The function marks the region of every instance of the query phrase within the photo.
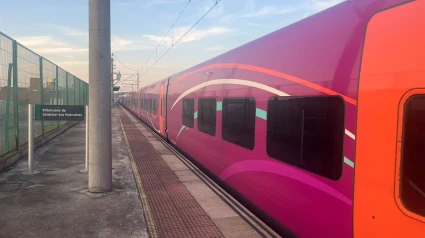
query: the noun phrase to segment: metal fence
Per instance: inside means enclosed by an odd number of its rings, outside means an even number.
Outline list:
[[[0,156],[13,150],[17,149],[22,145],[27,143],[28,135],[28,104],[71,105],[88,105],[88,84],[62,69],[53,63],[27,48],[8,36],[0,32]],[[35,138],[43,135],[68,122],[65,121],[54,122],[50,121],[35,121],[34,126]]]

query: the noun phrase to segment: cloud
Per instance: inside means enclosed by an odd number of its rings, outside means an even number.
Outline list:
[[[151,7],[168,4],[182,3],[182,0],[146,0],[142,1],[138,0],[140,1],[116,1],[118,2],[112,1],[111,4],[114,4],[110,7],[118,6],[116,7],[125,8],[142,8]]]
[[[224,49],[224,47],[220,45],[219,46],[209,47],[210,48],[205,48],[204,51],[220,51]]]
[[[132,40],[119,37],[115,36],[112,36],[111,43],[111,48],[113,52],[124,51],[144,50],[154,49],[155,48],[153,44],[148,44],[150,43],[140,40]]]
[[[76,59],[77,58],[72,56],[66,55],[64,57],[72,59]]]
[[[160,5],[167,4],[172,4],[182,2],[181,0],[149,0],[151,1],[147,1],[145,5],[148,6]]]
[[[216,18],[224,14],[224,5],[220,1],[217,5],[216,0],[210,0],[205,2],[204,3],[202,8],[200,9],[203,9],[199,11],[200,15],[202,15],[204,14],[212,8],[212,9],[208,14],[206,17],[209,18]]]
[[[80,31],[75,29],[67,28],[69,29],[64,29],[64,33],[67,35],[72,36],[88,36],[88,32]]]
[[[246,24],[250,26],[257,27],[268,28],[272,26],[272,24],[266,24],[252,23],[248,23]]]
[[[67,45],[63,42],[59,40],[53,38],[49,36],[29,36],[27,37],[23,37],[17,38],[17,41],[23,45],[27,47],[42,46],[63,46]]]
[[[180,40],[180,43],[185,43],[189,42],[196,41],[210,37],[215,36],[226,34],[231,32],[235,30],[229,28],[216,26],[205,30],[197,30],[193,29],[186,35]],[[170,46],[183,36],[185,32],[191,28],[187,27],[181,27],[179,28],[175,28],[173,32],[173,37],[169,36],[170,34],[165,37],[156,35],[143,35],[143,37],[157,44],[159,44],[164,37],[164,39],[161,43]]]
[[[81,48],[63,47],[54,48],[56,47],[51,47],[49,48],[33,48],[34,51],[39,54],[51,54],[72,53],[79,53],[88,52],[88,48]]]
[[[87,65],[90,63],[87,61],[57,61],[59,62],[55,62],[59,65]]]
[[[290,13],[295,11],[297,9],[293,8],[279,8],[271,6],[266,6],[264,7],[258,11],[252,12],[242,15],[240,16],[245,18],[256,17],[272,15],[280,15]]]
[[[29,36],[25,37],[16,38],[18,42],[27,47],[32,49],[35,52],[39,54],[43,54],[58,53],[56,54],[65,53],[74,53],[87,52],[89,48],[81,48],[72,46],[63,41],[59,40],[49,36]]]
[[[45,24],[40,24],[43,26],[49,27],[53,29],[61,32],[66,35],[71,36],[88,36],[88,30],[84,31],[69,27],[70,26],[60,25],[47,23]]]
[[[118,47],[125,46],[129,45],[133,43],[133,41],[122,38],[114,37],[112,37],[111,44],[112,49],[114,47]]]
[[[314,0],[312,5],[311,6],[317,11],[321,11],[338,4],[346,0]]]

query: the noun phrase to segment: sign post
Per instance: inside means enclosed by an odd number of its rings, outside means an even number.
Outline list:
[[[29,171],[28,172],[29,174],[33,174],[33,133],[34,115],[34,111],[33,104],[29,104],[28,107],[28,167]]]
[[[85,108],[86,122],[86,134],[85,143],[86,141],[85,150],[85,169],[79,171],[82,173],[86,173],[88,172],[89,160],[89,116],[88,109],[89,111],[89,107],[88,104]]]
[[[85,110],[84,106],[57,105],[35,105],[35,116],[34,113],[34,105],[29,103],[28,108],[28,160],[29,174],[34,174],[37,172],[33,172],[33,149],[34,131],[33,129],[34,119],[37,121],[83,121],[86,113],[88,117],[88,106]],[[86,160],[85,171],[89,170],[88,169],[88,119],[87,117],[86,126],[86,154],[85,158]]]

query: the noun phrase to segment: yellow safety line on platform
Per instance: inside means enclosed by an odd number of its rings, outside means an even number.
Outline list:
[[[140,199],[141,199],[145,216],[148,226],[148,232],[150,235],[150,237],[155,238],[159,237],[156,228],[154,220],[150,210],[146,194],[143,187],[142,182],[139,176],[138,169],[136,165],[134,160],[132,151],[124,128],[122,123],[120,115],[118,111],[118,115],[123,133],[126,141],[127,149],[129,153],[130,160],[132,169],[135,176],[137,185],[138,187]]]

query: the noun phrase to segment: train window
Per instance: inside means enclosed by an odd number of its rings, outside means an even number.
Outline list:
[[[211,98],[206,98],[202,99],[199,99],[198,104],[198,130],[205,133],[210,135],[215,136],[216,124],[216,100]]]
[[[152,113],[152,99],[148,99],[148,112],[151,113]]]
[[[155,115],[157,115],[157,99],[152,99],[152,113]]]
[[[143,109],[144,101],[143,99],[140,99],[140,105],[141,109]]]
[[[256,107],[254,98],[224,98],[222,106],[222,138],[227,141],[240,146],[251,150],[254,148],[255,136],[255,115]]]
[[[144,110],[147,111],[148,111],[148,99],[144,99]]]
[[[194,127],[194,99],[183,99],[182,112],[182,124],[185,126],[192,128]]]
[[[424,121],[425,115],[425,95],[414,95],[407,100],[404,108],[403,131],[401,162],[400,198],[405,208],[412,212],[425,217],[425,174],[423,170],[425,167],[425,125]]]
[[[344,117],[344,102],[340,97],[334,96],[329,96],[325,97],[273,97],[268,101],[267,124],[267,152],[269,156],[280,160],[284,162],[331,179],[336,180],[341,176],[343,159]]]

